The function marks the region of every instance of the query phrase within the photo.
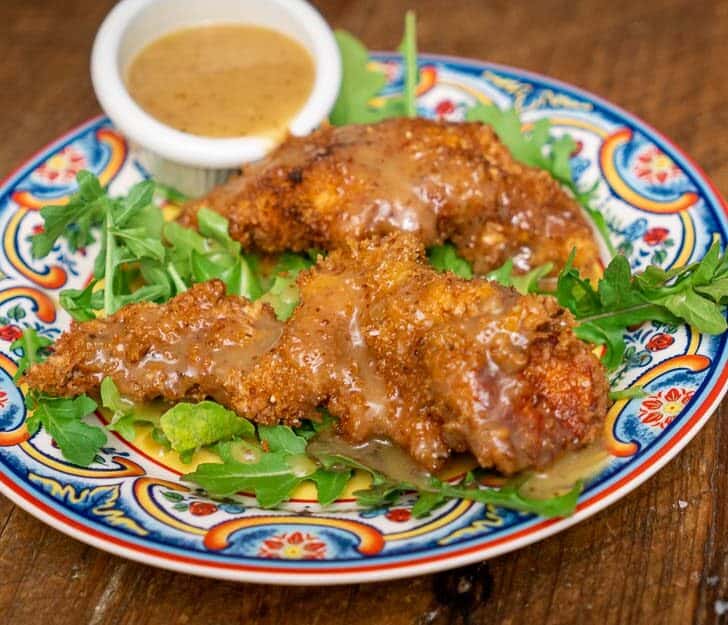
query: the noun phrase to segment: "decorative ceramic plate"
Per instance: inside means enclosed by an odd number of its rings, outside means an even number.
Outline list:
[[[81,125],[31,158],[0,185],[0,272],[0,490],[21,507],[56,528],[90,544],[128,558],[189,573],[236,580],[297,584],[332,584],[378,580],[431,572],[492,557],[544,538],[581,521],[629,492],[657,471],[696,435],[724,394],[728,377],[726,337],[703,336],[687,328],[648,323],[629,334],[626,360],[611,380],[621,386],[644,384],[648,397],[618,401],[608,414],[605,438],[611,457],[606,467],[586,485],[576,513],[569,518],[548,520],[465,501],[453,501],[422,519],[412,519],[406,498],[389,509],[359,510],[353,500],[344,500],[322,511],[305,491],[281,511],[256,509],[254,498],[215,503],[179,480],[179,468],[110,433],[107,445],[91,466],[83,469],[65,462],[44,431],[28,438],[22,394],[11,380],[18,357],[8,345],[28,326],[54,339],[70,322],[57,303],[59,289],[81,286],[91,271],[92,249],[71,254],[62,243],[43,262],[30,259],[29,236],[41,225],[39,207],[63,202],[75,189],[75,174],[86,167],[119,194],[145,174],[130,156],[124,139],[104,117]],[[422,116],[459,120],[476,100],[519,109],[525,123],[548,117],[557,133],[570,133],[578,143],[571,162],[576,181],[584,188],[597,184],[597,197],[615,245],[638,270],[651,262],[667,267],[681,266],[702,256],[714,238],[728,239],[727,209],[706,176],[669,141],[626,112],[576,88],[519,70],[445,57],[423,56],[418,102]],[[401,87],[401,67],[397,57],[378,54],[372,61],[385,69],[389,82],[384,94]]]

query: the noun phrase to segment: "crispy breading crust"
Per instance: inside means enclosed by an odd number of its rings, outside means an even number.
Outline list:
[[[124,395],[137,400],[161,397],[171,401],[212,397],[242,415],[262,423],[298,423],[301,418],[316,418],[316,407],[325,406],[340,419],[341,434],[358,443],[374,437],[389,437],[426,468],[436,470],[453,451],[471,451],[481,465],[512,473],[528,467],[546,465],[565,450],[578,448],[594,439],[602,427],[608,403],[606,373],[588,346],[573,335],[573,318],[551,298],[519,293],[482,279],[467,281],[433,271],[424,257],[424,248],[415,236],[398,234],[381,241],[365,241],[331,254],[298,278],[301,301],[290,321],[279,325],[268,308],[225,293],[222,283],[215,281],[198,285],[164,305],[133,304],[107,319],[77,324],[57,342],[54,355],[30,370],[24,380],[32,387],[54,395],[96,394],[103,376],[111,377]]]
[[[163,305],[145,302],[129,305],[109,317],[80,323],[73,322],[69,331],[62,334],[53,346],[53,353],[43,364],[30,369],[22,379],[28,386],[54,396],[73,396],[88,392],[97,397],[100,384],[106,376],[113,379],[122,395],[134,401],[145,401],[160,398],[170,401],[198,401],[211,396],[226,405],[230,400],[227,388],[234,377],[239,384],[245,356],[255,356],[269,347],[280,337],[281,327],[269,306],[259,303],[252,304],[243,298],[226,296],[224,283],[216,280],[198,284]]]
[[[463,281],[451,274],[438,274],[427,264],[421,244],[410,235],[398,235],[382,242],[370,241],[353,245],[350,250],[333,253],[300,278],[301,304],[287,324],[280,340],[248,375],[239,408],[267,421],[310,416],[318,405],[325,405],[340,418],[340,426],[347,439],[358,442],[384,434],[408,450],[417,461],[431,469],[438,468],[453,450],[473,452],[480,464],[509,474],[526,467],[546,465],[564,450],[577,448],[593,440],[601,429],[608,402],[608,385],[604,369],[587,344],[577,339],[572,332],[574,318],[550,297],[524,296],[486,280]],[[364,343],[365,349],[352,349],[352,345]]]
[[[462,255],[472,262],[477,273],[485,273],[514,257],[516,269],[522,271],[551,261],[560,269],[573,248],[577,251],[575,265],[591,276],[599,269],[599,255],[591,229],[578,205],[547,172],[517,163],[490,128],[478,123],[455,123],[420,119],[391,119],[377,124],[323,128],[305,137],[288,139],[265,160],[245,168],[244,173],[185,206],[180,220],[193,227],[199,207],[207,206],[229,218],[231,235],[246,247],[273,253],[288,249],[301,251],[314,247],[330,250],[345,246],[347,239],[359,240],[399,230],[415,232],[427,246],[451,240]]]

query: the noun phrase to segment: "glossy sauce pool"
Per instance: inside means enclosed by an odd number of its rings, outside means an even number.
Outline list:
[[[181,131],[196,135],[216,138],[252,135],[279,135],[285,132],[289,122],[308,99],[314,83],[315,69],[312,57],[302,45],[287,36],[273,30],[256,26],[232,24],[216,24],[178,30],[164,36],[143,48],[131,62],[126,71],[126,84],[132,98],[148,113],[162,122]]]
[[[520,489],[524,495],[536,498],[548,498],[566,493],[579,481],[587,481],[607,466],[610,456],[601,439],[580,450],[568,452],[546,469],[532,473]],[[351,457],[364,464],[400,480],[422,485],[428,476],[402,450],[391,444],[376,439],[367,443],[353,446],[334,435],[318,435],[311,443],[312,456],[338,454]],[[135,426],[136,435],[131,444],[149,457],[167,468],[182,474],[193,472],[201,463],[218,463],[223,461],[216,453],[204,448],[194,453],[189,463],[183,463],[178,453],[164,447],[154,440],[151,425],[138,422]],[[477,467],[477,462],[468,454],[456,454],[436,477],[444,481],[461,476]],[[356,470],[339,498],[355,500],[354,491],[371,487],[371,477],[365,472]],[[142,419],[156,421],[170,407],[162,401],[135,405],[135,413]],[[311,481],[305,481],[292,494],[293,499],[315,502],[316,498],[316,488]],[[100,409],[106,420],[110,421],[111,415],[107,410]]]

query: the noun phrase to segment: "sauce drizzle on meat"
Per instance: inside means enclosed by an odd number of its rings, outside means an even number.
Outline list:
[[[588,346],[573,335],[573,320],[551,297],[525,296],[480,278],[468,281],[434,271],[427,263],[422,246],[413,235],[398,234],[383,242],[369,241],[330,255],[299,276],[300,304],[286,324],[278,324],[268,306],[227,295],[221,281],[199,284],[164,305],[131,304],[108,319],[77,324],[57,341],[55,353],[25,376],[30,386],[54,395],[96,393],[103,377],[110,375],[123,395],[137,401],[161,398],[170,401],[211,398],[260,423],[298,423],[305,418],[317,418],[317,408],[325,407],[338,418],[338,434],[354,445],[385,439],[401,447],[422,469],[437,471],[452,453],[470,451],[480,465],[509,474],[526,468],[546,466],[565,451],[582,447],[598,437],[606,413],[608,388],[604,370]]]

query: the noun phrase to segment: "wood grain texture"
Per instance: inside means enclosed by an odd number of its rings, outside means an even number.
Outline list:
[[[592,519],[539,544],[468,569],[388,583],[330,588],[288,588],[225,583],[157,570],[113,557],[54,532],[0,496],[0,623],[13,625],[70,623],[79,624],[314,624],[440,625],[445,623],[566,625],[572,623],[609,625],[725,623],[719,601],[728,600],[728,428],[725,404],[698,437],[660,473],[629,496]],[[400,41],[404,9],[416,7],[419,17],[419,42],[422,50],[476,57],[538,71],[584,87],[628,109],[673,138],[706,170],[723,192],[728,192],[728,115],[726,77],[728,61],[728,3],[723,0],[618,0],[614,1],[428,0],[321,0],[317,3],[331,24],[353,31],[373,49],[391,49]],[[8,172],[34,150],[98,111],[88,78],[88,57],[95,30],[112,3],[107,0],[1,0],[0,5],[0,172]]]

